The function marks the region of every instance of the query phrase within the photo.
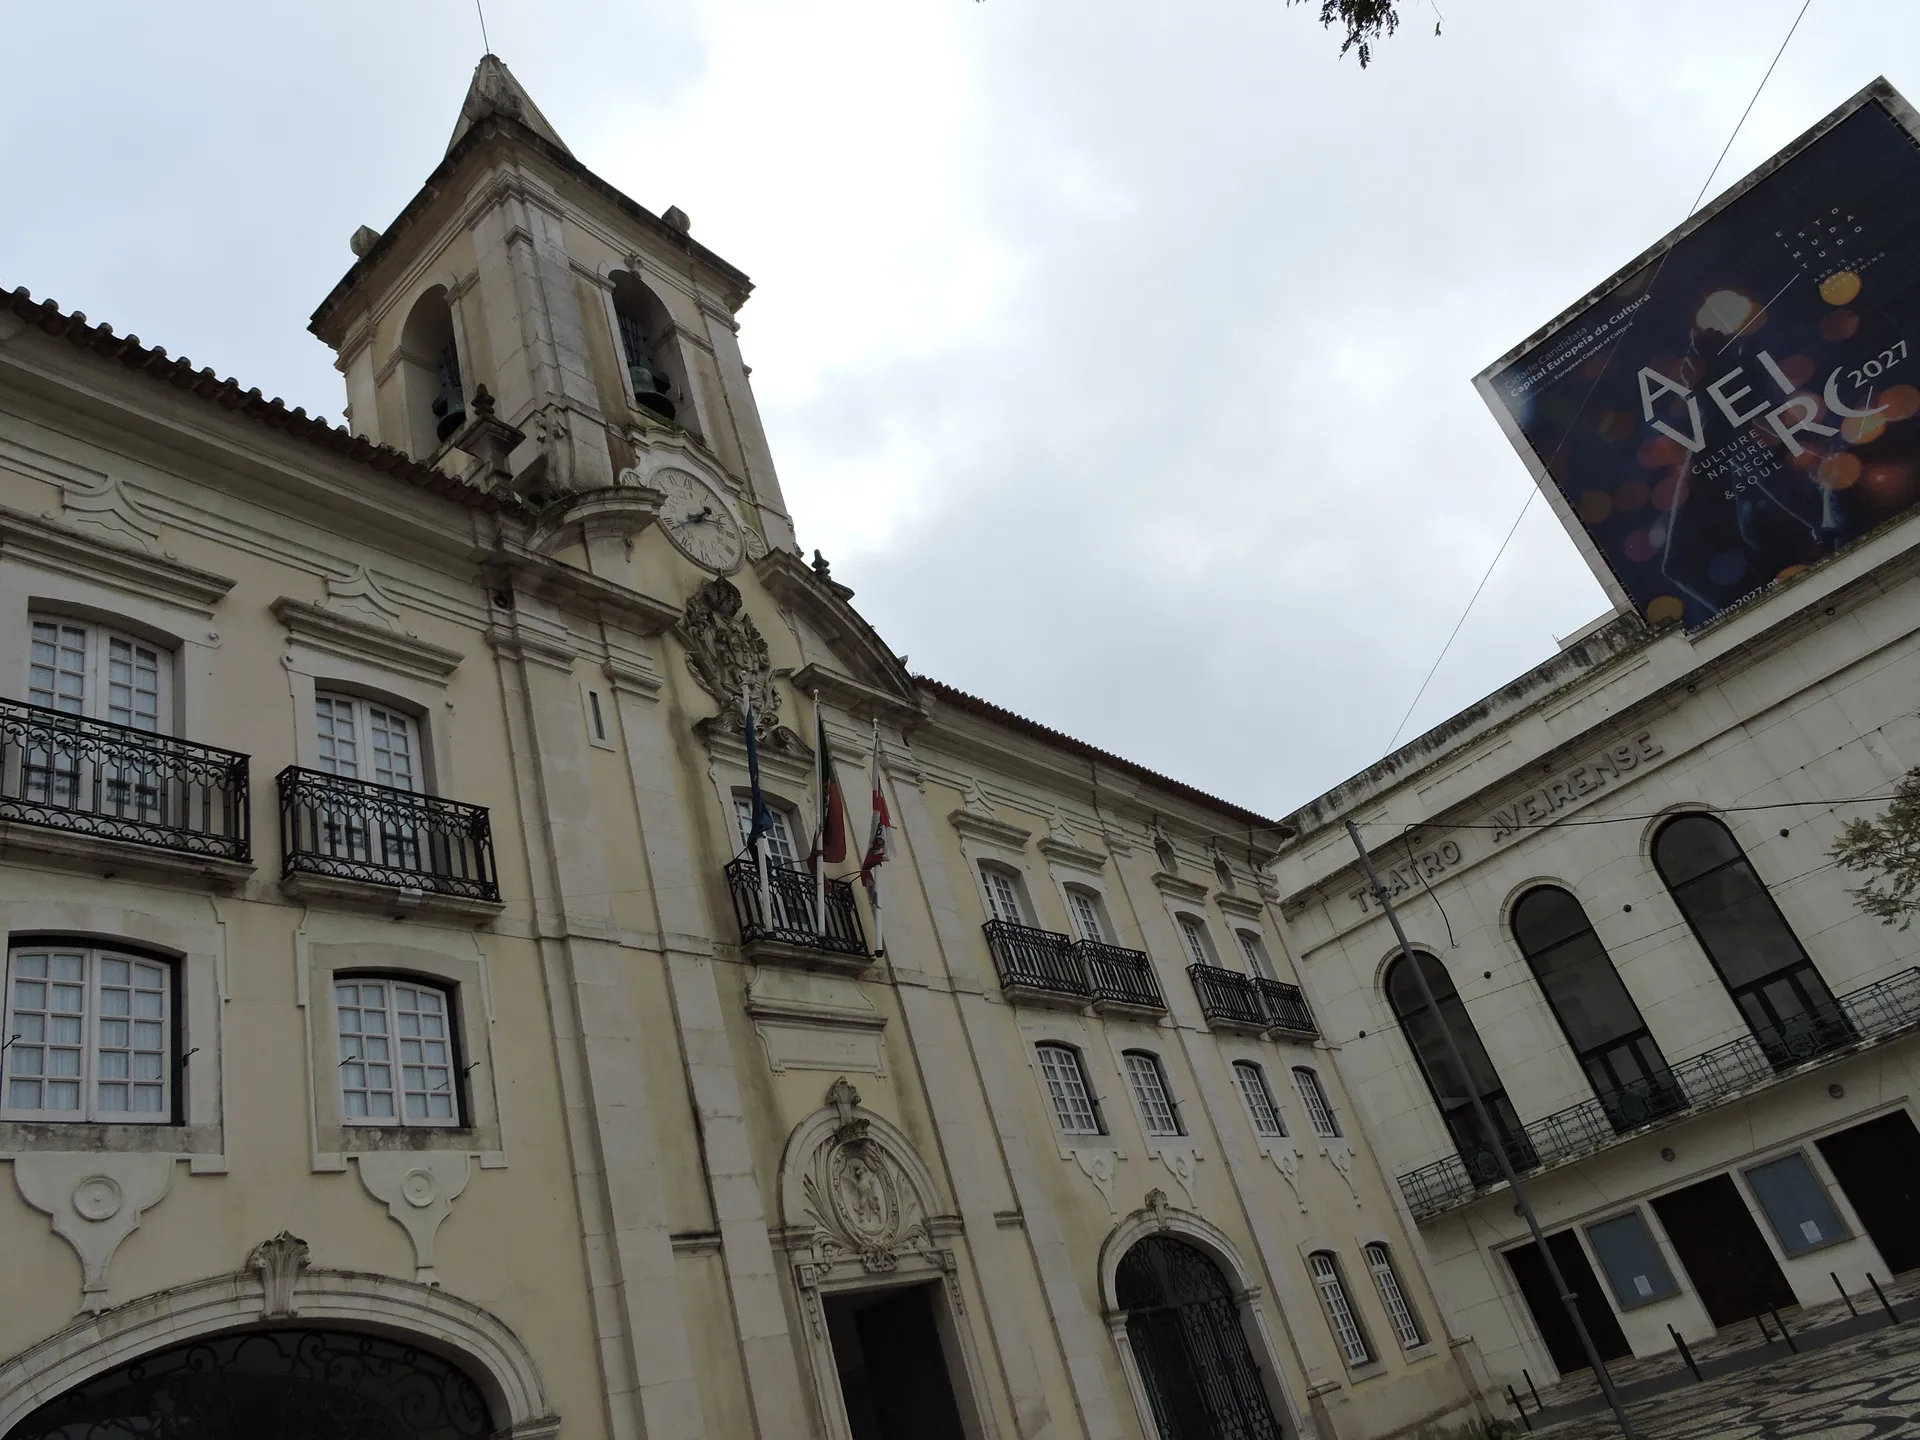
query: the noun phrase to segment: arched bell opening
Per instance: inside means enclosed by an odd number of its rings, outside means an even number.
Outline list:
[[[466,424],[465,383],[449,295],[444,286],[435,285],[418,298],[402,328],[400,349],[404,378],[403,392],[410,448],[417,457],[429,457]]]
[[[698,433],[698,428],[687,386],[687,376],[674,321],[660,298],[632,271],[615,271],[610,278],[621,368],[628,382],[628,399],[639,409]]]
[[[257,1440],[484,1440],[506,1428],[474,1378],[456,1364],[404,1337],[336,1328],[276,1325],[209,1334],[153,1352],[88,1378],[23,1417],[4,1440]]]
[[[1123,1318],[1126,1347],[1160,1440],[1213,1440],[1224,1435],[1243,1440],[1281,1440],[1285,1433],[1274,1411],[1249,1338],[1250,1319],[1243,1301],[1214,1260],[1196,1244],[1161,1232],[1140,1238],[1121,1256],[1113,1280],[1114,1298]]]

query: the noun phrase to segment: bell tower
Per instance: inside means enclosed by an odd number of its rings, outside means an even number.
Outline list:
[[[795,549],[792,531],[739,348],[735,315],[752,290],[748,277],[693,239],[689,217],[675,206],[656,216],[584,167],[502,61],[489,53],[477,65],[443,160],[384,233],[364,226],[351,237],[356,262],[317,309],[308,328],[332,348],[347,385],[349,426],[356,434],[406,452],[478,487],[508,491],[537,503],[640,483],[665,454],[725,481],[747,523],[772,547]]]

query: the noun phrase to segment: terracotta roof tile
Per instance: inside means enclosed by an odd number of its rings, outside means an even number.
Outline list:
[[[157,382],[170,385],[355,463],[367,465],[401,482],[473,509],[495,514],[510,508],[497,497],[476,489],[391,447],[375,444],[299,407],[289,409],[281,398],[266,399],[258,388],[243,389],[236,380],[218,377],[211,368],[195,369],[189,359],[169,357],[163,347],[143,345],[136,335],[119,336],[106,324],[90,325],[83,312],[64,312],[54,300],[35,301],[29,291],[24,287],[0,295],[0,306],[51,336],[58,337],[142,373]]]

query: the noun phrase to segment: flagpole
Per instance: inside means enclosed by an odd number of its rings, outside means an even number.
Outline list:
[[[875,929],[874,946],[875,954],[885,955],[884,932],[884,916],[878,882],[878,867],[876,863],[868,871],[869,896],[873,912]],[[880,737],[877,716],[872,726],[873,762],[872,766],[874,794],[877,801],[884,805],[880,756]]]
[[[746,745],[752,764],[752,792],[750,802],[752,813],[749,831],[755,862],[759,893],[761,924],[770,930],[778,928],[772,907],[770,877],[766,851],[766,835],[761,819],[764,802],[758,782],[755,727],[756,721],[752,705],[748,676],[742,672],[742,711]]]
[[[816,726],[814,781],[816,804],[816,823],[814,841],[815,906],[814,911],[816,934],[827,934],[825,908],[825,873],[827,836],[826,832],[830,809],[824,776],[825,734],[824,719],[820,709],[819,693],[815,688],[812,697]]]

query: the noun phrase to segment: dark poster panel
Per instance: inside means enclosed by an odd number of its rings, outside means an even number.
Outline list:
[[[1507,413],[1634,604],[1650,621],[1696,628],[1759,591],[1844,548],[1920,498],[1920,148],[1877,99],[1868,101],[1723,209],[1482,380],[1483,395]]]

